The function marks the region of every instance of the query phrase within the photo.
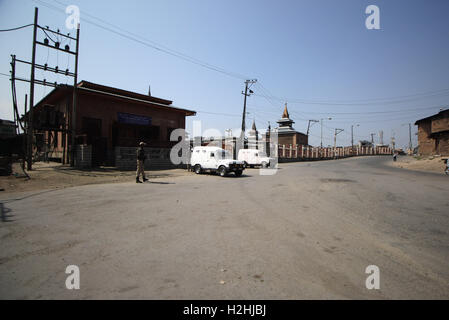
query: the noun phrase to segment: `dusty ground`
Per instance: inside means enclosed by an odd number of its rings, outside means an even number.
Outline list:
[[[95,184],[130,182],[135,181],[135,171],[120,171],[113,168],[102,167],[89,170],[81,170],[73,168],[69,166],[54,162],[38,162],[33,165],[33,171],[27,171],[29,178],[26,176],[18,163],[13,165],[13,174],[9,176],[0,176],[0,189],[2,193],[13,193],[27,191],[47,190],[64,188],[84,185]],[[177,169],[169,170],[154,170],[146,171],[146,175],[148,179],[156,179],[187,174],[187,170]]]
[[[390,165],[401,168],[412,170],[433,172],[437,172],[443,174],[445,169],[445,165],[442,159],[446,157],[438,157],[434,156],[430,157],[420,157],[404,156],[400,156],[396,162],[391,161]]]
[[[189,174],[164,177],[150,183],[138,184],[134,182],[95,184],[55,190],[15,193],[0,193],[0,299],[99,299],[143,299],[449,299],[449,203],[448,194],[449,178],[445,175],[394,168],[384,165],[392,159],[374,156],[332,161],[281,164],[276,176],[262,176],[257,169],[246,170],[241,178]],[[65,268],[73,264],[80,267],[80,290],[67,290]],[[367,290],[365,268],[374,264],[380,268],[380,290]]]

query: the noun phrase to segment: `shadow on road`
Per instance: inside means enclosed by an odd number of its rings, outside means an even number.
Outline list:
[[[165,184],[163,185],[168,184],[174,184],[176,183],[166,182],[158,182],[152,181],[148,181],[145,183],[158,184]]]
[[[11,222],[15,221],[13,220],[8,219],[10,218],[14,215],[9,214],[12,210],[4,206],[4,205],[1,201],[0,204],[0,209],[1,221],[4,222]]]

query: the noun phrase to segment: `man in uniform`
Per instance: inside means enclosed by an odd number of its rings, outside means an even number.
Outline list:
[[[140,142],[139,144],[139,148],[137,150],[137,164],[136,179],[136,183],[142,183],[139,179],[140,174],[142,174],[143,182],[148,181],[148,179],[146,179],[144,169],[144,162],[146,158],[145,153],[144,147],[145,143],[144,142]]]

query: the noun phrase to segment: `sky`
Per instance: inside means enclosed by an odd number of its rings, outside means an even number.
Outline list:
[[[286,102],[296,130],[306,133],[309,120],[323,120],[324,145],[333,145],[334,128],[345,130],[337,136],[337,145],[351,145],[351,126],[354,126],[354,140],[370,140],[373,132],[375,142],[379,143],[379,131],[383,131],[385,144],[394,136],[398,147],[408,147],[409,136],[408,123],[412,124],[413,146],[417,145],[415,121],[449,106],[449,1],[365,0],[277,0],[218,1],[206,0],[175,1],[171,0],[85,1],[65,0],[0,0],[0,31],[33,23],[34,7],[39,7],[39,24],[74,35],[74,30],[67,29],[65,8],[69,5],[79,6],[81,19],[80,38],[79,79],[146,94],[150,85],[153,96],[172,100],[174,106],[195,110],[198,115],[187,118],[187,132],[192,130],[192,120],[201,121],[202,130],[213,128],[223,133],[227,128],[237,132],[241,125],[244,83],[245,79],[257,79],[247,103],[247,128],[255,121],[259,130],[266,128],[269,121],[274,128]],[[11,89],[9,78],[11,53],[24,60],[31,60],[32,26],[14,31],[0,33],[0,119],[13,119]],[[61,53],[41,47],[37,51],[37,62],[72,70],[75,61]],[[364,12],[369,4],[379,7],[380,30],[366,29],[365,21],[369,15]],[[73,79],[37,70],[36,78],[71,84]],[[309,144],[320,146],[320,123],[314,123],[310,130]],[[17,83],[18,107],[23,110],[25,94],[29,91],[29,84]],[[52,89],[36,86],[36,103]],[[16,75],[29,78],[29,66],[19,66]],[[45,38],[40,32],[38,38]]]

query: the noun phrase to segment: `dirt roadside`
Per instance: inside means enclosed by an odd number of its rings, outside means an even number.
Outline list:
[[[419,171],[434,172],[444,174],[445,166],[443,159],[447,158],[447,156],[431,156],[427,157],[411,156],[404,156],[397,158],[399,159],[395,162],[388,163],[392,166],[400,168]]]
[[[135,171],[121,171],[114,168],[106,167],[95,168],[87,170],[76,169],[56,162],[38,162],[33,165],[33,171],[27,171],[29,178],[26,176],[18,163],[13,164],[11,176],[0,176],[0,189],[2,193],[12,193],[28,191],[35,191],[45,189],[57,189],[92,184],[115,183],[132,182],[135,178]],[[169,169],[167,170],[154,170],[146,171],[146,177],[151,180],[156,179],[179,176],[183,176],[189,174],[188,170],[180,169]]]

